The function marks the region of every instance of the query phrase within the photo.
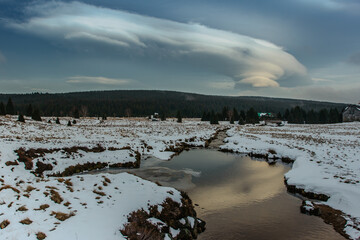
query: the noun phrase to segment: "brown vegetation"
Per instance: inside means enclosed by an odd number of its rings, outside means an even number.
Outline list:
[[[6,220],[5,220],[1,222],[0,225],[0,229],[3,229],[7,227],[10,223],[10,221]]]
[[[39,232],[35,234],[37,235],[36,236],[38,240],[42,240],[46,238],[47,237],[45,233],[41,232]]]
[[[26,225],[30,225],[33,221],[28,218],[26,218],[22,220],[19,222]]]
[[[50,214],[51,216],[55,215],[55,218],[61,221],[64,221],[69,218],[76,215],[75,214],[74,212],[71,212],[68,214],[60,212],[54,212],[54,211]]]

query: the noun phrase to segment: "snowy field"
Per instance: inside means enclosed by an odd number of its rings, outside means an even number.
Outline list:
[[[295,160],[292,168],[285,176],[288,184],[312,193],[325,194],[330,197],[327,202],[324,203],[335,209],[341,210],[345,215],[347,222],[345,231],[352,239],[360,239],[360,143],[360,122],[350,123],[324,125],[287,125],[283,127],[259,126],[237,126],[227,131],[229,137],[225,139],[226,144],[220,148],[242,153],[250,153],[262,155],[268,155],[269,161],[276,158],[287,158]]]
[[[67,126],[68,118],[61,119],[61,124],[55,124],[54,118],[44,118],[42,122],[35,122],[27,119],[26,123],[17,122],[17,116],[0,117],[0,239],[48,239],[87,239],[125,239],[119,230],[128,222],[129,213],[143,208],[147,210],[151,205],[158,205],[161,212],[163,202],[169,197],[182,205],[182,194],[173,188],[163,187],[128,173],[112,174],[105,173],[93,175],[85,173],[89,170],[119,166],[128,167],[137,167],[140,160],[152,155],[165,161],[190,146],[205,146],[210,138],[220,129],[231,127],[227,132],[226,142],[221,148],[237,152],[267,155],[269,161],[280,158],[296,160],[292,168],[285,176],[287,183],[310,192],[324,194],[330,197],[325,204],[344,213],[347,221],[345,231],[353,239],[359,238],[360,206],[360,123],[353,123],[326,125],[288,125],[281,127],[221,124],[213,126],[196,120],[186,119],[180,124],[171,119],[164,122],[153,122],[143,119],[110,119],[103,121],[93,118],[80,119],[72,126]],[[180,230],[169,227],[169,237],[176,237]],[[180,221],[194,226],[195,219],[190,217]],[[160,220],[152,218],[148,221],[155,225],[163,224]]]
[[[35,122],[27,119],[26,123],[17,122],[17,116],[0,118],[0,239],[45,239],[83,239],[89,240],[94,239],[124,239],[119,230],[127,221],[128,214],[142,208],[147,210],[149,206],[162,204],[167,197],[181,204],[181,193],[175,189],[161,186],[127,173],[115,174],[85,174],[62,177],[48,177],[57,173],[68,173],[73,165],[91,166],[89,169],[78,168],[84,171],[99,167],[108,167],[115,164],[131,164],[137,162],[139,156],[153,156],[167,161],[177,151],[185,146],[204,146],[206,141],[215,133],[217,127],[197,121],[185,120],[180,125],[172,120],[164,122],[152,122],[145,120],[110,119],[103,121],[96,119],[80,119],[72,126],[67,126],[68,119],[62,119],[60,125],[55,123],[54,118],[44,118],[42,122]],[[174,238],[180,231],[170,228],[170,233]],[[188,218],[193,225],[194,219]]]

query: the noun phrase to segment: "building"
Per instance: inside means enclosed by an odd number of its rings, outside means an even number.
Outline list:
[[[343,122],[347,122],[360,121],[360,106],[358,105],[349,105],[344,109],[342,114],[343,120]]]

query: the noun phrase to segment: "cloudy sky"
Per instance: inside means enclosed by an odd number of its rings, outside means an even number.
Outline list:
[[[0,0],[0,93],[55,92],[119,89],[151,89],[172,90],[221,95],[246,95],[309,99],[339,102],[356,103],[360,101],[360,2],[356,0],[220,0],[154,0],[150,1],[128,0],[44,1]]]

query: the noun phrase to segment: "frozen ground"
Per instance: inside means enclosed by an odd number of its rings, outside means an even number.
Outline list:
[[[348,123],[325,125],[287,125],[282,127],[260,126],[236,126],[227,131],[228,136],[225,140],[226,143],[220,148],[242,153],[253,153],[257,154],[268,155],[269,159],[285,157],[295,160],[292,168],[285,176],[289,185],[296,185],[296,187],[301,188],[308,192],[320,193],[330,196],[329,200],[325,204],[346,214],[347,223],[345,231],[352,239],[360,239],[360,125],[359,121],[354,123]]]
[[[94,175],[86,174],[61,178],[46,176],[54,173],[61,172],[73,165],[91,163],[105,163],[109,165],[118,163],[135,162],[137,153],[143,156],[150,155],[165,160],[169,159],[177,149],[185,144],[193,146],[204,146],[205,142],[215,133],[217,127],[195,121],[187,120],[183,123],[179,124],[171,120],[164,122],[153,122],[137,119],[128,120],[122,119],[111,119],[104,121],[96,119],[82,119],[72,126],[66,126],[69,119],[62,119],[60,126],[51,118],[47,118],[40,122],[35,122],[27,119],[26,123],[16,122],[17,116],[10,117],[0,117],[0,239],[41,239],[41,233],[45,234],[48,239],[97,239],[124,239],[119,230],[127,221],[127,216],[130,212],[153,205],[161,204],[168,196],[181,204],[180,192],[172,188],[161,187],[153,183],[127,173],[115,174],[102,174]],[[32,163],[25,170],[25,164],[18,161],[19,155],[15,151],[20,149],[24,152],[33,149],[36,155],[26,155],[23,159]],[[38,162],[51,165],[52,169],[43,172],[44,177],[37,177],[33,172],[36,168]],[[174,229],[170,229],[174,236],[179,232]],[[53,123],[46,123],[50,119]]]

